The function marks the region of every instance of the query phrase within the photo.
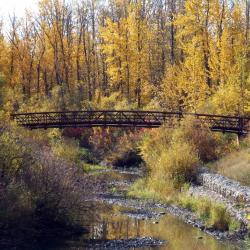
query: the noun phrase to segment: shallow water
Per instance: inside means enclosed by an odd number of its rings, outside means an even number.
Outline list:
[[[177,218],[171,215],[164,215],[156,225],[154,220],[141,220],[129,217],[123,213],[125,208],[104,205],[100,203],[95,203],[91,207],[95,213],[85,217],[85,225],[88,229],[89,233],[82,236],[82,237],[60,242],[45,249],[55,249],[59,250],[74,249],[95,249],[95,243],[106,242],[106,240],[125,239],[144,237],[149,236],[158,239],[166,241],[166,245],[154,247],[132,248],[133,249],[150,249],[173,250],[225,250],[242,249],[242,246],[233,245],[232,243],[220,241],[202,232],[198,229],[184,223]],[[113,249],[118,249],[114,247]]]
[[[176,217],[169,214],[164,215],[159,219],[150,219],[148,220],[129,217],[127,212],[130,211],[134,212],[134,210],[125,207],[114,205],[109,205],[104,202],[98,201],[86,203],[86,209],[83,213],[83,221],[84,227],[88,229],[89,233],[85,234],[78,238],[73,238],[69,240],[62,239],[52,244],[45,244],[42,249],[71,250],[80,249],[121,249],[123,248],[114,246],[111,248],[102,248],[102,244],[108,241],[120,239],[126,240],[127,239],[145,237],[153,237],[153,238],[166,241],[165,245],[156,247],[130,248],[131,249],[148,249],[175,250],[227,250],[244,249],[244,247],[233,243],[220,241],[192,226],[185,223]],[[127,173],[119,173],[115,172],[112,176],[111,172],[107,174],[112,181],[122,181],[129,182],[133,181],[136,177]]]

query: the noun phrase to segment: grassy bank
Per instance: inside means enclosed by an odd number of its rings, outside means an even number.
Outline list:
[[[208,167],[216,171],[220,174],[225,176],[231,179],[238,181],[243,185],[250,186],[250,149],[247,145],[243,145],[243,147],[241,150],[232,152],[224,157],[215,162],[208,164]]]
[[[97,173],[103,170],[108,170],[112,168],[110,167],[98,165],[95,165],[86,163],[83,162],[82,164],[82,168],[84,173]]]
[[[154,188],[149,188],[150,184],[146,181],[142,179],[138,181],[134,184],[129,192],[129,196],[134,197],[151,200],[164,203],[173,204],[186,208],[195,213],[197,217],[203,221],[207,227],[211,227],[215,229],[225,231],[227,230],[232,231],[240,229],[241,226],[239,222],[230,215],[226,210],[225,205],[219,203],[215,203],[210,200],[206,198],[199,197],[192,197],[185,191],[185,187],[180,191],[176,190],[175,192],[160,188],[161,192],[157,192]]]
[[[212,227],[219,230],[226,231],[224,230],[234,231],[240,229],[241,226],[239,222],[231,216],[229,214],[226,210],[226,208],[223,204],[217,203],[213,203],[211,200],[204,198],[191,197],[191,196],[185,193],[181,193],[183,194],[180,194],[176,202],[179,205],[183,207],[187,208],[195,213],[198,217],[200,219],[206,223],[204,224],[208,227]]]

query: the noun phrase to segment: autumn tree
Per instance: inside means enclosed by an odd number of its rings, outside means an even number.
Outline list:
[[[86,109],[93,108],[163,109],[173,111],[192,111],[244,115],[249,109],[249,1],[245,0],[236,1],[218,0],[156,0],[110,0],[105,2],[94,0],[77,1],[49,0],[40,0],[37,13],[26,12],[25,17],[17,18],[14,14],[10,18],[6,35],[0,35],[0,71],[7,83],[6,100],[6,109],[10,111],[39,109],[46,110]]]

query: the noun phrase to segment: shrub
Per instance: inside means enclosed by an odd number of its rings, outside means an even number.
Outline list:
[[[84,195],[83,191],[89,192],[84,188],[86,180],[78,168],[78,167],[68,162],[72,158],[67,157],[67,161],[54,156],[48,144],[24,135],[25,131],[21,129],[17,131],[7,126],[0,125],[0,197],[1,201],[0,206],[0,222],[9,224],[10,219],[17,221],[22,218],[35,216],[42,223],[47,223],[52,222],[67,225],[76,223],[76,219],[82,207],[81,197]]]
[[[140,155],[134,150],[129,150],[127,151],[119,152],[119,154],[112,155],[112,157],[110,157],[109,161],[112,166],[119,167],[129,167],[127,168],[138,166],[142,163],[142,159]]]
[[[148,199],[158,201],[169,202],[173,195],[174,190],[170,183],[167,185],[165,181],[158,180],[160,181],[156,183],[150,178],[143,178],[145,179],[140,179],[134,183],[131,187],[129,193],[128,191],[128,196],[139,197],[143,199]]]
[[[58,157],[59,159],[63,159],[68,162],[71,162],[78,163],[80,159],[81,152],[80,150],[78,141],[73,139],[65,138],[60,138],[52,143],[52,149],[54,156]]]
[[[229,223],[229,231],[235,231],[240,229],[241,227],[241,223],[233,218],[230,218]]]
[[[167,179],[173,180],[176,187],[180,187],[182,185],[186,182],[190,182],[194,178],[197,168],[199,161],[197,153],[195,148],[190,144],[186,142],[180,142],[174,141],[171,145],[169,149],[161,153],[159,160],[159,174],[163,175]]]
[[[187,117],[181,124],[181,128],[176,132],[178,133],[177,138],[181,140],[189,142],[193,144],[197,150],[199,158],[202,162],[207,162],[216,160],[223,154],[231,150],[234,146],[232,142],[235,141],[233,137],[227,135],[217,134],[213,132],[209,129],[208,125],[197,120],[193,117]]]
[[[98,162],[98,161],[94,155],[89,149],[85,148],[81,147],[83,148],[80,148],[80,160],[84,161],[85,163],[92,164],[97,164]]]
[[[246,246],[249,247],[246,249],[250,249],[250,234],[248,238],[247,236],[246,242]]]
[[[196,205],[196,210],[199,217],[200,218],[204,221],[207,221],[209,219],[210,215],[210,210],[212,206],[211,201],[206,199],[207,198],[200,198],[198,202],[196,202],[195,207]]]
[[[208,221],[208,220],[210,216],[210,212],[212,205],[211,201],[205,198],[199,198],[193,197],[184,192],[185,193],[181,193],[178,197],[178,201],[177,199],[178,204],[192,211],[197,213],[198,217],[204,221]]]
[[[176,188],[180,188],[185,182],[189,182],[193,180],[195,176],[199,163],[199,159],[197,150],[194,145],[188,141],[184,140],[183,132],[182,128],[171,130],[165,127],[160,128],[160,129],[153,131],[144,137],[140,148],[143,160],[144,160],[150,171],[150,175],[152,180],[152,186],[155,187],[161,183],[165,183],[165,186]],[[164,192],[164,185],[162,185],[163,189],[162,191]],[[170,193],[168,189],[166,193]]]
[[[141,140],[140,147],[142,158],[149,170],[151,186],[150,188],[155,188],[160,183],[165,183],[165,186],[171,187],[175,189],[181,188],[186,183],[193,181],[195,178],[198,166],[201,162],[213,161],[217,159],[225,152],[232,150],[234,147],[233,138],[229,136],[220,135],[212,133],[206,124],[202,124],[192,117],[188,117],[181,122],[179,127],[175,129],[168,129],[169,123],[166,124],[160,128],[147,132]],[[163,193],[165,188],[162,186],[163,190],[157,192]],[[165,194],[170,193],[168,188],[167,189]],[[164,197],[167,196],[163,194]]]
[[[211,225],[215,228],[221,230],[228,230],[229,228],[229,224],[230,218],[226,210],[225,206],[221,205],[215,205],[217,206],[212,206],[211,209],[210,214],[210,218],[208,222]]]
[[[195,211],[195,204],[194,199],[190,196],[185,194],[184,196],[182,193],[178,196],[178,197],[177,201],[179,205],[188,209],[192,211]]]
[[[104,159],[113,149],[117,142],[117,139],[121,133],[121,130],[117,129],[107,128],[108,129],[102,128],[94,128],[92,133],[89,139],[90,145],[91,145],[91,149],[98,159]]]
[[[138,153],[138,149],[137,145],[142,133],[141,134],[141,130],[132,131],[131,129],[126,129],[110,128],[106,129],[96,128],[91,136],[89,140],[91,145],[91,150],[96,157],[100,160],[104,161],[109,165],[120,167],[130,167],[141,163],[141,158]]]
[[[36,160],[36,164],[28,166],[24,169],[21,177],[25,186],[31,194],[32,201],[35,205],[35,212],[39,217],[43,217],[44,219],[49,220],[64,222],[67,224],[73,222],[81,208],[80,197],[84,194],[81,188],[83,184],[83,180],[81,177],[79,169],[75,166],[71,165],[67,162],[54,158],[51,152],[47,149],[42,149],[41,152],[33,152],[33,156]]]

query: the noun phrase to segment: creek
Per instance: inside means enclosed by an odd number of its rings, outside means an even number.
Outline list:
[[[176,216],[169,213],[162,212],[161,208],[152,207],[148,206],[147,208],[142,207],[139,203],[137,207],[136,201],[131,202],[124,197],[128,186],[136,179],[140,176],[140,173],[132,171],[132,172],[117,170],[110,170],[98,173],[98,175],[102,175],[107,182],[111,191],[109,194],[100,194],[93,200],[86,201],[86,208],[83,212],[82,217],[83,226],[87,229],[87,232],[80,236],[65,240],[61,239],[49,244],[45,243],[42,249],[70,250],[95,249],[139,249],[184,250],[222,250],[245,249],[243,245],[226,241],[219,240],[184,222]]]

